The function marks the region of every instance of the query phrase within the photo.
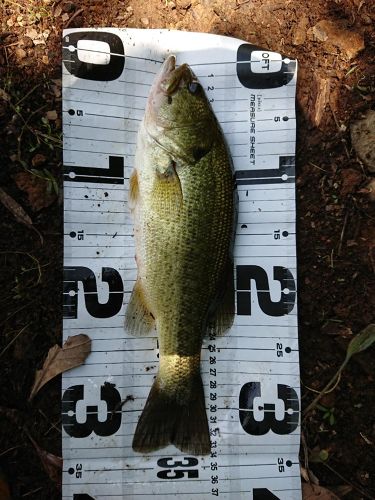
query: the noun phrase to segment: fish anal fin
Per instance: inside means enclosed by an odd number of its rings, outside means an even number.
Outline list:
[[[131,335],[138,336],[146,335],[153,329],[155,322],[154,317],[147,306],[144,294],[140,280],[138,279],[135,283],[125,315],[125,328]]]
[[[163,448],[171,443],[183,452],[193,455],[208,455],[211,450],[211,446],[204,399],[203,385],[199,374],[194,382],[190,396],[182,401],[178,396],[178,393],[168,392],[167,387],[163,386],[157,377],[150,391],[146,404],[137,424],[132,446],[134,451],[145,454]]]
[[[213,330],[216,336],[223,336],[230,329],[233,324],[235,312],[235,300],[234,277],[234,269],[233,262],[230,258],[227,265],[225,275],[225,279],[223,279],[222,285],[219,291],[218,297],[215,303],[216,307],[210,316],[208,322],[208,333]]]
[[[130,176],[129,181],[129,189],[128,202],[130,209],[134,208],[138,200],[139,196],[139,188],[137,171],[135,170],[134,169]]]

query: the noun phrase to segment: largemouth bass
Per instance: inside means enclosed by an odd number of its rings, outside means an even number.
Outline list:
[[[174,56],[169,56],[164,63],[152,86],[144,117],[138,133],[135,167],[130,179],[129,202],[133,214],[138,276],[127,308],[125,325],[129,332],[136,335],[146,334],[156,327],[159,341],[159,370],[138,423],[133,440],[133,450],[145,453],[173,444],[183,452],[196,455],[210,454],[210,441],[200,369],[200,359],[203,337],[210,327],[219,335],[230,327],[233,321],[234,305],[233,263],[231,253],[234,233],[235,205],[235,188],[231,161],[222,132],[202,87],[188,65],[184,64],[176,68]]]

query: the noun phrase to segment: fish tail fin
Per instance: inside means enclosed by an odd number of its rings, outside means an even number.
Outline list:
[[[202,381],[199,373],[191,386],[192,390],[187,398],[181,398],[181,394],[168,392],[162,387],[157,376],[150,391],[146,404],[137,424],[132,446],[135,452],[146,453],[160,449],[170,444],[174,444],[181,451],[194,455],[206,455],[210,453],[211,448]]]

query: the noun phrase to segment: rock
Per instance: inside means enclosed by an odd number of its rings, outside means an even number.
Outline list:
[[[375,110],[368,110],[366,114],[360,119],[355,122],[351,125],[351,138],[352,144],[358,156],[368,168],[371,172],[375,172]]]
[[[308,32],[314,36],[318,40],[338,47],[339,49],[348,60],[353,59],[360,51],[364,49],[364,39],[362,34],[347,29],[343,24],[338,21],[321,20],[312,28]]]
[[[341,173],[342,181],[341,188],[340,192],[341,196],[345,196],[353,192],[362,181],[362,174],[357,170],[350,168],[342,169]]]
[[[23,36],[20,41],[20,45],[24,48],[26,49],[28,48],[32,48],[34,44],[33,45],[33,41],[30,37],[26,36]]]
[[[31,161],[32,165],[34,168],[39,166],[45,163],[47,159],[43,154],[39,153],[37,153],[32,159]]]
[[[177,0],[177,6],[178,8],[187,9],[191,6],[191,0]]]
[[[369,183],[367,185],[365,189],[367,191],[365,191],[368,195],[370,200],[373,202],[375,201],[375,179],[371,179]]]
[[[18,59],[22,59],[26,58],[27,54],[25,50],[21,48],[16,48],[15,51],[16,55]]]
[[[75,11],[76,7],[74,3],[67,1],[69,2],[64,2],[64,4],[62,6],[62,11],[66,13],[70,13],[74,11]]]
[[[306,16],[302,16],[299,20],[294,31],[293,37],[292,44],[296,46],[300,45],[304,43],[306,38],[306,30],[308,23],[309,22],[307,17]]]
[[[148,26],[149,24],[149,19],[144,17],[141,18],[141,22],[144,26]]]
[[[58,117],[56,110],[51,110],[46,113],[46,117],[49,121],[53,121],[57,119]]]

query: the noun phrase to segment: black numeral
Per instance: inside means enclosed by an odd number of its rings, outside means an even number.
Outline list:
[[[109,291],[107,303],[100,303],[98,299],[96,278],[94,272],[90,269],[86,267],[64,267],[64,281],[63,292],[64,318],[77,318],[78,300],[78,282],[82,282],[84,291],[85,303],[87,311],[90,315],[96,318],[107,318],[115,316],[121,309],[123,301],[123,282],[121,277],[117,270],[107,267],[102,267],[102,281],[108,283]]]
[[[236,171],[235,175],[236,185],[251,185],[268,184],[293,183],[295,179],[295,156],[279,156],[279,168],[271,169],[262,169],[240,170]]]
[[[255,280],[259,305],[262,311],[266,314],[270,316],[276,317],[285,315],[291,312],[294,306],[296,297],[296,288],[294,279],[289,269],[279,266],[274,266],[273,279],[281,283],[281,293],[280,300],[273,302],[270,295],[268,277],[266,271],[261,267],[254,265],[238,265],[237,270],[237,315],[251,315],[251,280]],[[287,287],[288,293],[283,292]]]
[[[281,66],[280,70],[275,72],[269,70],[269,57],[265,57],[266,52],[264,50],[257,46],[249,44],[243,44],[239,46],[237,53],[237,76],[242,85],[247,88],[256,89],[262,89],[282,87],[290,82],[293,78],[296,67],[296,62],[292,60],[288,62],[284,62],[286,58],[282,56]],[[251,64],[253,51],[262,51],[262,59],[261,61],[263,72],[253,72]]]
[[[255,420],[254,415],[254,399],[261,396],[261,384],[258,382],[251,382],[243,385],[240,392],[239,399],[239,416],[242,427],[248,434],[261,436],[271,431],[277,434],[282,435],[291,433],[297,428],[299,419],[299,402],[297,394],[295,390],[287,385],[277,384],[278,399],[284,403],[284,418],[281,420],[277,420],[275,414],[275,403],[263,403],[258,409],[263,411],[264,417],[262,421]]]
[[[86,421],[80,424],[77,420],[76,408],[79,401],[84,399],[84,385],[76,385],[69,388],[65,391],[62,400],[62,424],[65,430],[71,437],[82,438],[89,436],[93,432],[99,436],[109,436],[117,432],[121,425],[122,414],[121,411],[121,398],[120,394],[113,384],[106,383],[101,386],[100,395],[100,399],[106,403],[107,407],[107,417],[105,421],[99,421],[98,416],[98,406],[86,406]]]
[[[63,61],[66,68],[70,73],[78,78],[99,81],[111,81],[117,79],[122,73],[125,61],[124,48],[121,38],[113,33],[98,31],[91,31],[89,32],[74,32],[64,37],[63,54]],[[77,47],[79,40],[85,40],[102,42],[106,42],[110,48],[109,60],[108,64],[99,64],[87,63],[79,60]]]
[[[69,165],[70,166],[64,166],[64,182],[74,182],[97,183],[124,184],[124,160],[122,157],[108,156],[109,168],[89,167]]]
[[[199,478],[199,473],[198,469],[176,469],[182,467],[184,468],[189,467],[193,467],[198,465],[198,459],[191,457],[184,457],[183,461],[174,460],[173,457],[169,457],[165,458],[162,458],[157,461],[157,465],[165,469],[157,473],[157,477],[161,479],[180,479],[185,477],[190,478]]]
[[[266,488],[255,488],[257,489],[253,489],[253,500],[280,500],[279,498]]]

